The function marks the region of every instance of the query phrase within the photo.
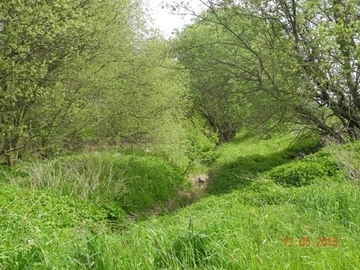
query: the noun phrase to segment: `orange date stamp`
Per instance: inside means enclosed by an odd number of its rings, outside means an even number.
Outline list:
[[[311,239],[308,237],[301,237],[297,240],[291,237],[287,238],[286,236],[283,240],[284,242],[284,246],[288,246],[286,247],[293,246],[308,247],[312,246],[321,247],[335,247],[339,245],[337,237],[317,237],[315,241],[315,239]]]

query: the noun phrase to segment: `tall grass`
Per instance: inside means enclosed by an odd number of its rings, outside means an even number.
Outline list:
[[[149,211],[158,212],[172,210],[190,203],[195,197],[189,192],[190,184],[181,174],[181,170],[171,166],[167,160],[154,154],[149,154],[142,152],[132,154],[124,153],[95,152],[73,156],[69,156],[49,161],[41,161],[33,163],[25,163],[19,168],[22,176],[10,178],[10,182],[19,186],[42,190],[51,190],[59,194],[94,201],[106,209],[109,213],[115,217],[123,211],[140,216]]]
[[[348,179],[359,183],[360,179],[360,142],[356,142],[343,146],[339,145],[331,144],[326,148],[326,153],[328,153],[336,163],[339,168],[343,171]]]
[[[276,205],[269,203],[262,204],[248,202],[244,204],[246,192],[235,191],[221,197],[210,197],[183,210],[173,217],[156,218],[140,224],[126,233],[120,240],[130,243],[120,254],[122,260],[119,269],[129,269],[136,267],[140,269],[325,269],[356,269],[360,267],[358,242],[360,238],[358,227],[360,223],[358,201],[360,193],[356,187],[342,183],[332,183],[326,190],[321,192],[323,185],[315,185],[313,192],[311,186],[298,188],[295,193],[290,193],[290,189],[283,189],[283,203]],[[328,240],[325,244],[320,241],[324,237],[338,240],[338,246]],[[285,246],[284,237],[293,238],[294,244]],[[301,246],[301,238],[309,238],[310,246]],[[351,197],[338,201],[345,190],[349,192]],[[130,255],[137,253],[136,258]]]
[[[219,197],[211,197],[203,200],[201,205],[197,204],[191,206],[174,217],[168,217],[146,222],[127,235],[127,242],[137,241],[133,238],[139,235],[146,235],[138,246],[132,248],[136,249],[141,259],[143,254],[153,259],[159,269],[314,269],[355,269],[360,266],[360,260],[353,260],[358,257],[359,248],[357,244],[360,239],[358,224],[360,224],[358,199],[360,194],[357,188],[348,184],[332,183],[324,192],[322,185],[314,186],[314,191],[309,187],[298,188],[295,194],[284,188],[282,203],[277,205],[247,201],[252,196],[245,197],[247,192],[235,192]],[[324,237],[338,239],[338,246],[332,246],[328,241],[326,246],[317,246],[319,239]],[[294,239],[294,246],[284,246],[284,237]],[[132,261],[128,254],[135,250],[130,249],[122,252],[123,259]],[[309,238],[311,243],[309,247],[300,245],[301,238]],[[141,260],[144,266],[142,269],[151,268],[151,264],[145,260]],[[349,194],[349,198],[339,200],[346,189]],[[193,226],[189,226],[191,216]]]
[[[115,194],[118,196],[125,193],[125,189],[123,171],[116,164],[116,159],[109,155],[97,153],[93,155],[81,155],[74,157],[57,159],[44,162],[40,161],[24,164],[20,169],[29,177],[12,180],[23,186],[29,185],[30,188],[55,190],[61,195],[66,195],[75,196],[83,199],[90,198],[92,194],[101,194],[107,197],[111,197]]]
[[[211,194],[222,194],[227,193],[235,189],[240,189],[248,186],[251,182],[262,174],[282,165],[282,168],[287,168],[289,162],[298,157],[311,152],[317,149],[319,142],[318,138],[300,137],[294,144],[295,136],[291,135],[277,137],[266,140],[262,140],[258,138],[247,138],[243,140],[239,136],[235,142],[224,145],[217,149],[217,153],[219,157],[215,162],[210,173],[212,175],[211,180],[208,186],[208,192]],[[295,183],[298,183],[297,179],[294,179]],[[280,171],[285,170],[280,168]]]
[[[27,171],[27,175],[17,179],[17,186],[6,183],[0,183],[0,268],[7,269],[345,269],[360,269],[360,188],[357,181],[346,181],[346,171],[335,157],[336,153],[324,151],[293,161],[286,158],[292,153],[285,142],[258,141],[238,142],[220,149],[221,154],[215,164],[215,171],[222,176],[217,180],[226,181],[216,195],[208,196],[193,204],[168,215],[151,217],[115,231],[104,221],[108,213],[92,198],[93,191],[87,187],[88,192],[71,193],[71,185],[90,181],[89,186],[95,186],[95,192],[105,192],[101,187],[103,179],[118,176],[123,186],[119,190],[129,197],[120,202],[141,202],[145,192],[151,193],[149,201],[156,202],[163,194],[156,193],[159,189],[167,192],[178,189],[183,178],[177,178],[178,172],[165,166],[163,161],[157,157],[131,156],[111,158],[117,160],[110,166],[105,162],[94,169],[95,175],[91,181],[77,176],[79,183],[74,180],[66,184],[54,178],[54,185],[50,189],[45,178],[36,178],[36,172]],[[75,175],[91,173],[91,167],[69,162],[79,157],[67,159],[59,175],[59,164],[48,169],[51,173],[42,173],[45,177],[55,173],[64,178],[69,167],[76,168]],[[249,177],[246,185],[234,185],[230,190],[225,187],[243,176]],[[62,190],[60,196],[57,189]],[[38,189],[28,189],[32,186]]]

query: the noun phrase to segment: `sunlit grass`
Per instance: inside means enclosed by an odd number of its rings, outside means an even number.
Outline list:
[[[356,224],[360,224],[358,200],[360,194],[357,187],[346,184],[332,183],[325,191],[321,192],[321,185],[315,186],[313,191],[308,187],[300,188],[295,191],[284,189],[283,201],[281,205],[266,204],[254,206],[249,203],[243,203],[246,193],[237,191],[220,197],[210,197],[183,210],[174,217],[157,218],[141,224],[126,235],[127,242],[137,241],[133,238],[143,234],[142,246],[129,247],[130,251],[124,250],[123,258],[129,258],[128,254],[135,251],[142,257],[146,255],[157,259],[160,268],[171,269],[230,269],[280,269],[315,269],[326,267],[333,269],[352,269],[360,266],[360,261],[349,260],[357,256],[359,249],[356,244],[359,240],[359,231]],[[327,240],[326,246],[319,240],[323,238],[337,238],[338,246],[332,246],[335,242]],[[294,246],[284,246],[284,237],[293,238]],[[340,197],[346,189],[350,196],[345,202],[338,201]],[[300,246],[302,238],[309,238],[310,246]],[[152,266],[144,259],[142,264]],[[321,194],[315,197],[316,191]]]
[[[234,186],[230,189],[221,189],[217,195],[210,195],[193,204],[168,215],[152,216],[145,220],[130,224],[119,224],[116,231],[106,220],[107,212],[89,198],[57,194],[57,187],[46,189],[35,190],[7,183],[1,184],[0,215],[0,268],[11,269],[235,269],[360,269],[360,188],[355,178],[348,177],[342,166],[334,167],[333,153],[329,156],[326,151],[292,161],[285,158],[298,152],[290,150],[286,139],[273,142],[252,139],[248,141],[237,142],[219,149],[222,153],[217,160],[215,170],[222,176],[217,179],[225,181],[227,176],[237,181],[246,174],[248,181],[245,185]],[[295,180],[300,169],[302,180],[306,185],[287,185]],[[256,147],[255,153],[250,151],[251,146]],[[277,181],[282,176],[285,182]],[[250,161],[245,163],[246,157],[250,157]]]

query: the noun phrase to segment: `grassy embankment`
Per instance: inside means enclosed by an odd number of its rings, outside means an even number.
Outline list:
[[[188,190],[180,172],[162,159],[152,155],[131,155],[106,153],[65,158],[51,162],[22,165],[17,172],[2,170],[0,193],[0,268],[9,269],[360,269],[360,236],[359,143],[346,146],[332,146],[300,159],[301,153],[310,151],[312,147],[310,142],[289,146],[290,139],[280,138],[267,140],[243,139],[223,146],[216,150],[218,157],[211,169],[212,179],[208,187],[208,196],[195,203],[169,215],[155,216],[131,223],[129,217],[143,217],[146,213],[179,207],[192,200],[185,191],[179,196],[178,190]]]

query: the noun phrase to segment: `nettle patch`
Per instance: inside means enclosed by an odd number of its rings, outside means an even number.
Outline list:
[[[319,153],[308,156],[300,160],[298,160],[288,164],[278,166],[270,171],[263,174],[264,177],[272,180],[276,183],[280,184],[284,186],[290,186],[299,187],[304,185],[308,185],[313,183],[326,180],[342,178],[344,177],[343,171],[340,171],[338,166],[331,157],[320,151]]]

